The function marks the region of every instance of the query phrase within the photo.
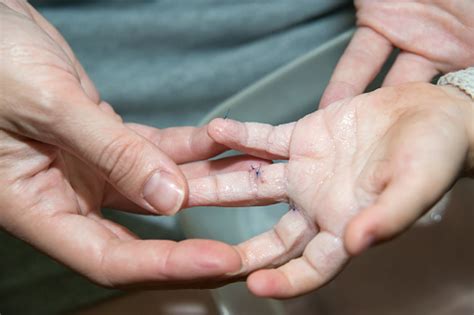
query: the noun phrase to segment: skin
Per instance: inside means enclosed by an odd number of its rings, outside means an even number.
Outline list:
[[[443,89],[443,94],[425,86],[386,91],[350,99],[276,130],[269,126],[253,125],[228,129],[231,122],[215,122],[208,128],[174,128],[163,130],[123,123],[110,105],[103,101],[69,46],[56,29],[25,1],[0,0],[0,188],[0,227],[29,243],[95,282],[105,286],[185,287],[221,284],[263,267],[280,266],[293,257],[303,256],[279,268],[255,272],[247,279],[251,290],[261,296],[288,297],[306,292],[323,284],[336,274],[349,257],[375,241],[390,237],[405,227],[452,184],[461,172],[464,140],[459,112],[465,112],[464,118],[473,116],[465,106],[450,106],[452,100],[467,103],[455,90]],[[342,98],[360,93],[378,70],[393,45],[404,50],[393,68],[418,71],[392,71],[385,85],[428,78],[436,73],[464,67],[472,58],[472,31],[470,3],[449,4],[434,2],[432,6],[398,1],[360,1],[356,3],[360,27],[350,47],[339,64],[323,99],[322,107]],[[141,240],[123,227],[102,218],[99,208],[107,207],[148,214],[172,214],[183,207],[209,204],[230,205],[273,203],[277,201],[290,201],[293,208],[272,231],[236,247],[212,241],[188,240],[180,243],[158,240]],[[180,197],[172,202],[150,202],[145,191],[146,184],[155,172],[167,174]],[[208,136],[208,132],[216,140],[260,157],[290,159],[288,164],[271,165],[265,160],[247,157],[233,158],[212,162],[204,160],[224,151],[225,147]],[[433,174],[443,179],[427,196],[426,182],[400,184],[417,174]],[[444,155],[445,163],[421,165],[429,158],[416,139],[417,134],[429,144],[432,150]],[[395,200],[401,186],[408,191],[406,216],[394,212],[390,197]],[[398,26],[419,23],[421,15],[427,24],[440,26],[436,31],[422,29],[422,41],[417,26],[400,33]],[[380,139],[368,132],[354,138],[354,126],[374,132],[388,131]],[[415,104],[419,111],[408,111],[399,99]],[[439,41],[450,46],[447,54],[437,49]],[[415,185],[421,199],[406,188]],[[444,99],[446,108],[460,108],[442,112],[440,104]],[[432,137],[422,132],[429,128],[437,130]],[[382,216],[375,215],[376,204],[383,208]],[[347,160],[352,157],[357,162],[352,170]],[[355,108],[371,108],[355,116]],[[450,141],[446,137],[440,126],[446,126]],[[420,122],[425,111],[430,119]],[[377,21],[374,12],[385,16]],[[393,112],[387,105],[393,105],[399,111]],[[407,160],[414,167],[403,168]],[[272,135],[265,140],[260,133]],[[442,148],[452,148],[448,155]],[[394,14],[394,8],[405,14]],[[404,21],[393,21],[394,15]],[[400,179],[395,174],[407,175]]]
[[[382,86],[391,86],[403,83],[420,81],[429,83],[435,75],[462,69],[472,65],[474,58],[474,1],[414,0],[354,0],[357,13],[357,29],[351,41],[336,67],[320,102],[320,107],[323,108],[335,101],[362,93],[379,72],[387,58],[394,48],[399,48],[400,52],[384,81]]]
[[[205,161],[227,149],[208,137],[206,127],[198,128],[186,127],[161,130],[140,125],[123,123],[110,105],[101,100],[95,87],[61,35],[25,1],[0,1],[0,12],[0,228],[29,243],[50,256],[99,284],[111,287],[137,286],[172,287],[213,286],[223,281],[225,274],[241,269],[240,257],[233,247],[219,242],[206,240],[188,240],[181,242],[162,240],[141,240],[126,228],[103,218],[99,209],[105,207],[147,214],[171,214],[188,205],[189,194],[187,180],[201,176],[249,168],[256,163],[269,164],[261,159],[246,157],[231,158],[215,161]],[[181,200],[172,203],[154,205],[147,200],[144,188],[148,179],[157,172],[172,178],[173,189],[180,192]],[[165,200],[170,196],[151,190],[151,194]]]
[[[250,274],[247,280],[249,289],[256,295],[264,297],[287,298],[306,293],[325,284],[340,271],[352,255],[357,255],[372,244],[392,238],[406,229],[444,195],[461,176],[473,176],[474,160],[474,102],[465,94],[453,87],[440,87],[424,83],[411,83],[394,87],[385,87],[370,93],[336,102],[293,123],[277,126],[255,123],[242,123],[230,120],[216,119],[209,126],[209,133],[216,141],[243,152],[267,159],[282,159],[288,162],[260,167],[260,177],[255,177],[255,170],[213,176],[190,181],[190,189],[201,192],[194,195],[190,202],[213,204],[265,204],[284,201],[290,203],[290,210],[273,229],[237,246],[243,261],[242,274]]]

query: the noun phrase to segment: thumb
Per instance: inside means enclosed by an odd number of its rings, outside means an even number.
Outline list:
[[[345,242],[347,251],[353,255],[359,254],[370,246],[376,243],[393,238],[411,226],[420,217],[434,205],[451,187],[453,183],[453,179],[438,173],[433,172],[415,171],[400,175],[390,180],[374,204],[364,209],[355,217],[350,221],[346,229],[345,236]]]
[[[184,176],[176,164],[156,146],[129,128],[108,112],[102,110],[82,93],[77,97],[73,98],[74,104],[66,106],[63,118],[53,126],[53,143],[73,154],[93,167],[113,186],[123,195],[138,205],[154,213],[170,215],[176,213],[181,207],[188,192],[187,183]]]

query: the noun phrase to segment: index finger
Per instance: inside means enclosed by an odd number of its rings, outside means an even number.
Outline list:
[[[164,129],[160,129],[140,124],[128,123],[127,126],[157,146],[163,152],[171,158],[175,163],[180,164],[200,160],[205,160],[215,156],[227,150],[225,146],[218,143],[208,135],[207,125],[200,127],[173,127]]]
[[[338,63],[320,101],[320,108],[324,108],[336,101],[349,97],[361,94],[375,77],[381,69],[393,48],[390,42],[384,37],[375,31],[367,27],[359,27]]]

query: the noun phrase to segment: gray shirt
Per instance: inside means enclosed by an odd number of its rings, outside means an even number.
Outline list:
[[[72,47],[104,98],[127,120],[141,122],[161,127],[196,123],[207,112],[218,103],[270,72],[312,49],[350,27],[353,23],[353,13],[350,0],[291,0],[257,1],[201,0],[185,1],[167,0],[155,1],[116,0],[112,1],[82,1],[75,5],[46,7],[41,11],[61,31]]]

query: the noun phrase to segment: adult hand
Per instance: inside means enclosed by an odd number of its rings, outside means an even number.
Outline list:
[[[156,287],[163,285],[196,285],[205,278],[208,285],[210,280],[240,268],[240,257],[231,246],[214,241],[190,240],[178,243],[170,241],[140,240],[127,229],[103,218],[100,213],[101,206],[152,214],[172,214],[188,204],[187,178],[249,167],[256,159],[234,158],[217,161],[190,162],[209,158],[223,151],[224,147],[208,137],[206,128],[176,128],[160,130],[138,125],[125,125],[107,103],[100,101],[99,95],[69,47],[59,33],[25,1],[0,1],[0,227],[29,243],[96,282],[108,286],[123,286],[137,284],[145,284]]]
[[[127,198],[150,213],[161,214],[173,214],[180,209],[188,193],[186,182],[183,174],[174,162],[157,147],[126,126],[107,103],[101,102],[97,91],[66,42],[56,30],[25,1],[3,1],[0,5],[0,15],[2,23],[0,41],[0,55],[2,61],[0,65],[1,100],[0,107],[0,127],[3,131],[54,146],[72,154],[91,166]],[[207,147],[200,152],[207,152]]]
[[[238,246],[244,264],[241,275],[260,268],[279,267],[275,269],[261,270],[252,273],[247,280],[250,289],[255,295],[280,298],[298,295],[321,286],[335,276],[352,255],[358,254],[370,245],[393,237],[407,228],[445,194],[465,170],[474,170],[474,104],[466,95],[452,87],[439,87],[424,83],[413,83],[406,85],[383,88],[367,94],[345,99],[307,116],[296,122],[277,126],[218,119],[209,124],[209,133],[216,141],[238,150],[267,159],[288,159],[288,163],[279,163],[230,174],[219,175],[189,181],[191,191],[201,191],[190,199],[190,204],[265,204],[280,201],[290,202],[290,210],[273,229]]]
[[[473,64],[474,56],[474,1],[404,0],[384,0],[380,1],[366,0],[356,0],[355,4],[357,11],[357,29],[348,47],[339,61],[320,102],[320,108],[324,108],[335,101],[362,93],[370,82],[374,79],[394,47],[399,48],[400,52],[383,83],[384,86],[396,85],[402,83],[417,81],[429,82],[436,74],[449,72],[465,68]]]

